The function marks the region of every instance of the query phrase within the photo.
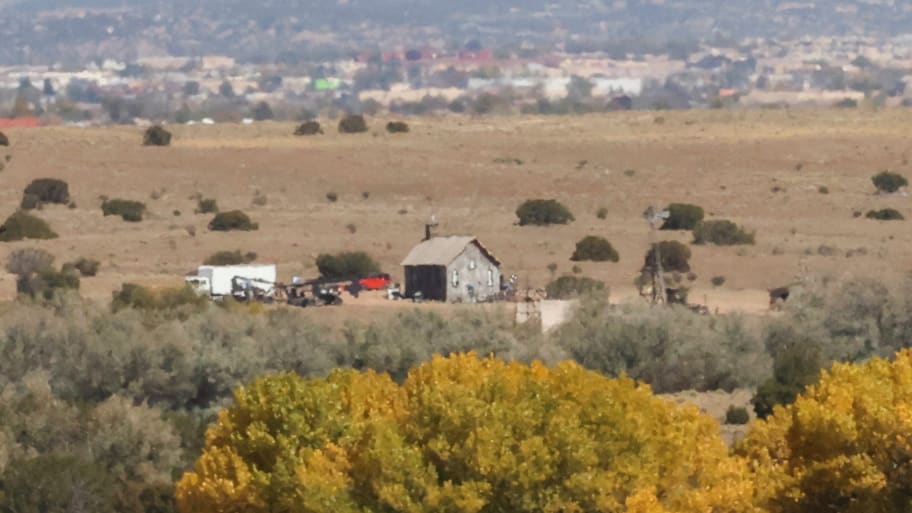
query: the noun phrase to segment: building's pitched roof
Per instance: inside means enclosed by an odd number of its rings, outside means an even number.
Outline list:
[[[434,237],[415,246],[401,263],[402,266],[419,266],[424,265],[447,266],[463,252],[467,245],[474,243],[480,248],[482,252],[496,264],[501,264],[474,236],[451,236],[449,237]]]

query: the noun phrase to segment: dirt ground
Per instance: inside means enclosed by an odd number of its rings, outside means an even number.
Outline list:
[[[608,282],[615,300],[636,297],[632,284],[651,237],[641,213],[649,206],[686,201],[704,206],[710,218],[729,218],[756,232],[757,245],[741,247],[693,247],[692,267],[698,276],[690,297],[714,310],[760,312],[767,310],[766,289],[790,283],[804,272],[892,276],[909,271],[912,234],[905,222],[880,222],[853,217],[853,212],[891,206],[912,217],[907,195],[876,196],[869,177],[885,168],[910,175],[908,130],[912,112],[905,109],[870,111],[852,110],[637,112],[575,117],[433,118],[410,119],[411,134],[389,135],[382,128],[387,119],[370,119],[370,134],[292,137],[293,124],[174,126],[172,147],[143,148],[141,128],[51,128],[8,130],[12,145],[0,151],[13,157],[0,175],[0,217],[16,210],[26,184],[34,178],[51,177],[68,181],[76,207],[50,206],[39,212],[61,236],[58,240],[1,244],[0,261],[15,247],[38,246],[50,250],[60,262],[83,256],[102,261],[100,276],[83,280],[82,293],[104,300],[125,281],[154,285],[176,285],[209,254],[222,249],[258,252],[258,263],[278,263],[280,279],[316,276],[314,260],[318,253],[365,249],[389,272],[401,280],[400,261],[423,236],[423,225],[434,214],[440,222],[437,234],[474,234],[503,261],[505,274],[518,273],[522,286],[542,287],[552,276],[547,265],[556,263],[556,275],[571,272],[570,256],[578,239],[591,234],[606,236],[621,253],[620,263],[581,263],[582,273]],[[523,200],[536,197],[556,198],[572,209],[577,221],[565,226],[518,227],[514,211]],[[243,209],[260,225],[259,231],[219,233],[206,230],[211,215],[194,215],[195,194],[216,199],[222,210]],[[139,224],[101,215],[101,196],[145,201],[150,214]],[[11,297],[16,289],[11,275],[0,280],[0,296]],[[661,232],[660,236],[690,242],[690,233]],[[336,315],[362,316],[361,308],[344,308]],[[724,275],[724,286],[712,287],[710,278]],[[609,212],[604,221],[595,215],[601,206]],[[862,248],[866,254],[847,257],[845,252]],[[338,202],[326,199],[329,192],[338,194]]]
[[[725,248],[693,246],[692,266],[698,277],[689,297],[713,311],[767,312],[767,289],[791,283],[805,274],[874,275],[888,281],[912,268],[912,233],[905,222],[875,222],[852,214],[891,206],[912,217],[907,194],[876,195],[869,177],[887,168],[912,178],[908,132],[912,111],[901,109],[875,111],[851,110],[790,110],[642,112],[575,117],[443,118],[409,119],[411,134],[389,135],[382,129],[387,119],[371,119],[371,134],[292,137],[293,124],[176,126],[171,148],[144,148],[141,128],[48,128],[7,131],[13,146],[0,149],[0,156],[12,156],[0,176],[0,217],[17,209],[24,188],[33,178],[52,177],[68,181],[76,207],[50,206],[38,212],[60,235],[60,239],[0,244],[0,261],[16,247],[46,247],[61,263],[82,256],[102,261],[98,277],[82,279],[82,295],[107,301],[124,281],[154,286],[176,285],[209,255],[218,250],[256,251],[261,263],[278,263],[280,279],[316,276],[314,259],[320,252],[367,250],[398,280],[402,275],[399,263],[422,237],[424,223],[434,214],[440,222],[437,234],[474,234],[504,262],[504,275],[517,274],[523,287],[542,287],[554,276],[571,272],[570,256],[577,240],[593,233],[608,238],[622,255],[619,263],[581,263],[582,273],[609,283],[613,301],[637,300],[632,283],[651,238],[641,213],[651,205],[685,202],[703,205],[710,219],[731,219],[756,232],[757,245]],[[305,314],[335,324],[354,319],[373,322],[413,303],[387,301],[377,293],[349,299],[339,308],[305,310]],[[572,209],[577,221],[564,227],[518,227],[514,211],[523,200],[537,197],[558,199]],[[744,435],[744,427],[723,425],[725,410],[732,404],[749,407],[749,390],[731,394],[682,392],[669,399],[692,402],[720,421],[722,434],[729,443]],[[261,226],[257,232],[214,233],[205,228],[212,215],[195,215],[196,195],[216,199],[222,210],[243,209]],[[144,200],[150,212],[141,224],[101,216],[101,197]],[[15,296],[14,277],[0,274],[0,299]],[[690,233],[661,232],[660,237],[690,242]],[[427,304],[422,307],[450,313],[461,307]],[[713,276],[726,277],[722,287],[711,286]],[[595,215],[602,206],[609,212],[604,221]]]

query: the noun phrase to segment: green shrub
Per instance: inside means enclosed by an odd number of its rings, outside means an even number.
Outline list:
[[[79,277],[73,273],[51,269],[45,269],[33,274],[27,275],[20,275],[17,279],[17,292],[21,294],[26,294],[32,297],[38,297],[49,300],[53,298],[56,292],[62,290],[78,290],[80,285]]]
[[[608,209],[604,207],[602,207],[598,209],[596,213],[596,217],[603,220],[607,218],[608,213]]]
[[[743,407],[735,407],[734,405],[730,405],[726,412],[725,419],[725,424],[730,425],[747,425],[750,419],[748,411]]]
[[[100,266],[100,262],[92,259],[87,259],[82,257],[74,261],[64,264],[63,269],[66,272],[73,270],[77,271],[82,277],[91,277],[96,276]]]
[[[37,208],[42,204],[48,203],[65,204],[69,202],[70,198],[68,188],[68,184],[64,181],[58,179],[46,178],[33,180],[25,189],[21,206],[25,209]]]
[[[362,115],[349,115],[340,120],[338,127],[338,132],[346,134],[363,133],[368,131],[368,127],[364,118]]]
[[[619,262],[619,257],[618,253],[608,240],[597,236],[587,236],[581,240],[576,244],[576,248],[571,258],[572,261],[590,261],[603,262],[607,261],[614,262]]]
[[[257,256],[256,252],[249,252],[242,254],[240,250],[230,251],[225,250],[216,252],[204,260],[204,265],[212,265],[216,266],[235,265],[247,264],[256,260]]]
[[[872,210],[868,212],[865,217],[869,219],[882,220],[880,221],[900,220],[904,220],[904,216],[898,211],[892,208],[887,208],[879,210]]]
[[[817,344],[809,341],[799,341],[793,340],[785,343],[783,347],[776,347],[776,344],[768,342],[769,349],[773,354],[774,360],[772,377],[759,386],[752,401],[757,418],[763,419],[772,413],[775,405],[784,405],[792,403],[805,387],[815,382],[823,364],[823,359]]]
[[[59,237],[44,220],[23,211],[17,211],[6,219],[0,227],[0,242],[7,242],[28,239],[51,239]]]
[[[380,272],[380,267],[378,263],[365,252],[344,252],[333,255],[329,254],[320,254],[316,260],[316,264],[322,278],[330,280],[356,279]]]
[[[593,293],[604,291],[607,288],[603,282],[584,276],[580,276],[564,275],[549,283],[546,287],[546,292],[549,298],[556,299],[568,299],[582,296]]]
[[[821,194],[829,194],[829,190],[827,186],[819,186],[818,188],[818,192]]]
[[[2,132],[0,132],[0,146],[9,146],[9,140],[7,136]]]
[[[258,224],[252,222],[250,218],[244,212],[237,210],[230,211],[218,213],[209,223],[208,228],[213,231],[231,231],[235,230],[244,231],[258,230]]]
[[[20,208],[24,210],[28,210],[37,209],[41,207],[41,203],[38,197],[32,194],[24,194],[22,200],[20,204]]]
[[[770,379],[760,385],[751,401],[756,414],[759,419],[764,419],[772,413],[775,406],[791,404],[804,388],[794,384],[786,384],[778,382],[774,379]]]
[[[724,276],[715,276],[711,278],[711,282],[713,286],[717,287],[721,286],[725,283],[726,279]]]
[[[171,141],[172,134],[162,127],[157,125],[149,128],[145,131],[143,139],[143,146],[169,146]]]
[[[330,191],[326,195],[327,200],[334,203],[338,200],[338,194],[335,192]]]
[[[872,181],[879,192],[886,193],[892,193],[898,191],[900,188],[908,186],[908,180],[902,175],[888,171],[884,171],[872,177]]]
[[[851,98],[844,98],[834,103],[834,107],[839,108],[844,108],[848,109],[853,108],[858,108],[858,100]]]
[[[656,259],[655,250],[657,245],[660,254],[662,270],[664,272],[678,272],[685,273],[690,271],[689,260],[692,254],[690,248],[686,245],[678,241],[666,240],[653,245],[647,252],[644,259],[644,264],[641,270],[643,272],[651,272],[655,271]]]
[[[206,297],[196,294],[189,286],[166,288],[155,290],[139,285],[130,283],[124,283],[119,291],[113,292],[112,309],[115,312],[128,308],[139,310],[160,311],[170,310],[190,305],[197,309],[203,308],[207,303]]]
[[[688,204],[673,203],[668,206],[669,217],[664,222],[660,229],[663,230],[693,230],[704,217],[704,209],[696,205]]]
[[[119,216],[125,221],[132,222],[138,222],[142,221],[145,210],[144,203],[132,200],[114,199],[103,201],[101,208],[104,216],[108,216],[112,215]]]
[[[755,240],[754,234],[746,232],[744,229],[733,222],[728,220],[714,220],[710,221],[703,221],[697,224],[693,231],[695,244],[735,245],[748,244],[754,244]]]
[[[204,199],[202,198],[198,200],[198,205],[195,213],[202,214],[206,214],[210,213],[214,214],[219,212],[219,210],[216,199],[208,198]]]
[[[306,136],[322,134],[324,133],[321,126],[319,122],[312,120],[304,122],[295,128],[294,135],[299,136]]]
[[[156,303],[154,295],[150,289],[140,285],[129,283],[123,283],[120,290],[113,293],[112,308],[115,312],[125,308],[132,308],[141,310],[148,309],[153,309]]]
[[[206,297],[198,294],[188,286],[171,287],[161,288],[154,291],[153,296],[156,300],[155,305],[155,309],[160,310],[171,310],[188,306],[196,310],[204,309],[208,302]]]
[[[534,199],[526,201],[518,207],[516,214],[519,220],[519,226],[532,225],[567,224],[575,219],[571,212],[563,205],[556,200],[552,199]]]
[[[399,121],[392,121],[387,123],[386,127],[387,133],[409,133],[410,129],[409,125],[405,122]]]

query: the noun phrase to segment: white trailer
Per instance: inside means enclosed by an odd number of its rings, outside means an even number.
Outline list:
[[[276,267],[273,263],[268,265],[244,265],[216,266],[204,265],[199,267],[196,276],[187,276],[185,280],[198,294],[207,295],[214,299],[230,296],[237,292],[236,282],[245,282],[252,287],[275,286],[277,275]]]

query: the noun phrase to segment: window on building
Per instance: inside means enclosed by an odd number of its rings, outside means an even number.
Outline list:
[[[453,271],[452,276],[452,286],[456,288],[459,284],[459,271]]]
[[[468,268],[469,270],[473,270],[476,269],[477,265],[476,261],[473,259],[469,261]]]
[[[487,285],[490,287],[494,287],[494,270],[489,268],[487,271]]]

